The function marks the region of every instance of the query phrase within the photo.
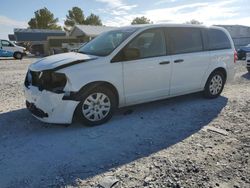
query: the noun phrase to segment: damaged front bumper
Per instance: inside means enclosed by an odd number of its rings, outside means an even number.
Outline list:
[[[37,87],[31,86],[27,86],[29,87],[24,86],[24,92],[26,100],[26,105],[28,109],[32,114],[34,116],[38,119],[44,122],[49,123],[68,124],[72,123],[73,116],[76,108],[79,103],[79,101],[67,100],[63,100],[63,98],[65,94],[63,93],[57,94],[59,93],[55,93],[45,90],[40,91]]]
[[[37,117],[42,118],[48,117],[48,114],[44,112],[44,111],[36,107],[37,106],[33,103],[28,102],[30,101],[26,101],[26,106],[27,108],[33,115]]]

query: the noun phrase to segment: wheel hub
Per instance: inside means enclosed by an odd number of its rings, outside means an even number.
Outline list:
[[[108,114],[110,112],[111,106],[110,100],[108,96],[103,93],[93,93],[87,97],[83,103],[82,108],[82,112],[85,118],[91,121],[99,121],[105,118]]]
[[[223,81],[221,76],[219,75],[215,75],[211,80],[209,90],[210,88],[210,93],[213,95],[217,95],[221,90],[223,85]]]

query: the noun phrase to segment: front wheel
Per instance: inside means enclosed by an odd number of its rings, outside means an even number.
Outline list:
[[[108,89],[104,87],[97,87],[88,92],[83,94],[82,99],[82,100],[79,105],[77,110],[78,116],[85,125],[91,126],[100,125],[106,122],[111,119],[113,113],[117,106],[117,102],[116,97],[114,93]]]
[[[225,77],[223,73],[219,71],[216,71],[212,73],[208,79],[206,85],[204,89],[204,94],[206,98],[216,98],[220,95],[223,90],[225,82]]]
[[[14,58],[17,59],[21,60],[23,57],[22,53],[18,52],[15,52],[14,54]]]

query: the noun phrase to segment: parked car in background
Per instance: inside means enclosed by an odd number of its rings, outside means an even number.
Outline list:
[[[246,58],[246,53],[250,53],[250,44],[247,45],[242,47],[237,50],[238,59],[241,60],[245,60]]]
[[[187,25],[164,24],[160,25],[157,24],[153,25],[146,25],[125,27],[116,29],[102,34],[86,44],[76,53],[71,52],[52,56],[44,58],[30,65],[27,74],[25,81],[24,89],[27,107],[33,115],[42,121],[52,123],[71,123],[74,115],[78,115],[85,125],[98,125],[108,121],[117,107],[123,107],[196,92],[203,91],[205,97],[210,98],[215,98],[220,95],[227,81],[231,81],[234,77],[236,54],[234,49],[234,45],[229,33],[225,29],[218,27],[211,27]]]
[[[7,40],[1,40],[0,38],[0,57],[14,57],[16,59],[22,59],[25,54],[26,56],[26,49],[24,47],[18,46],[15,44]]]
[[[247,53],[246,57],[247,67],[248,72],[250,73],[250,53]]]

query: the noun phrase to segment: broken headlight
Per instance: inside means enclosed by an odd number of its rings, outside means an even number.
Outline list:
[[[30,85],[38,87],[40,91],[45,90],[46,90],[57,93],[63,93],[64,88],[67,82],[67,78],[66,78],[65,74],[51,71],[42,71],[38,72],[32,71],[29,70],[27,74],[25,82],[25,86],[27,87]]]
[[[66,78],[65,74],[61,73],[52,72],[50,73],[50,77],[47,81],[45,85],[46,85],[45,88],[50,91],[57,93],[59,93],[63,92],[65,86],[67,82],[67,78]]]

